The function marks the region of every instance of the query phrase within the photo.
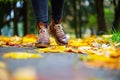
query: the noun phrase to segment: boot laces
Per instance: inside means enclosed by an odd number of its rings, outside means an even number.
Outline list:
[[[46,40],[47,40],[49,36],[47,29],[43,28],[41,28],[39,29],[39,33],[38,37],[39,35],[38,40],[43,40],[41,39]]]
[[[61,24],[56,24],[55,26],[56,34],[62,38],[66,37],[65,36],[65,32],[64,34],[63,28]]]

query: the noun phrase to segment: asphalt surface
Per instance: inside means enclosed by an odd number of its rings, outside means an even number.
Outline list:
[[[13,72],[18,69],[21,68],[26,68],[31,67],[35,69],[38,76],[43,76],[47,78],[44,80],[120,80],[120,70],[110,70],[106,69],[92,68],[89,67],[84,65],[84,63],[79,60],[79,58],[80,54],[69,53],[65,54],[59,53],[40,53],[36,52],[34,48],[0,48],[0,61],[2,61],[6,63],[7,63],[8,70],[11,72]],[[21,59],[16,60],[12,59],[4,59],[3,60],[2,55],[7,52],[11,52],[12,51],[16,51],[29,52],[33,52],[37,54],[41,54],[43,57],[44,58],[33,59],[19,60]]]

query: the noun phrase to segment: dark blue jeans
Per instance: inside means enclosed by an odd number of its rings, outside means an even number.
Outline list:
[[[48,0],[31,0],[32,5],[35,16],[37,23],[42,22],[44,22],[46,25],[48,22]],[[51,4],[52,12],[52,19],[55,20],[56,24],[62,16],[62,10],[63,8],[64,0],[50,0]]]

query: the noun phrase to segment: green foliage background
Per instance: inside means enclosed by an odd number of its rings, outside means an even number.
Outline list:
[[[96,33],[97,31],[97,26],[98,28],[97,21],[97,15],[96,11],[95,4],[94,0],[65,0],[65,3],[63,11],[63,20],[64,30],[70,35],[76,35],[76,37],[81,37],[88,29],[91,30],[92,35]],[[28,27],[28,34],[37,34],[37,31],[35,18],[33,13],[31,4],[30,0],[0,0],[0,11],[1,13],[0,18],[4,20],[1,20],[0,23],[0,28],[2,33],[0,34],[5,35],[11,36],[15,35],[14,32],[14,22],[12,21],[10,21],[10,23],[3,26],[1,26],[6,20],[7,22],[7,16],[10,15],[11,7],[12,6],[11,3],[16,3],[16,4],[20,1],[26,2],[28,6],[27,8],[28,14],[27,12],[28,19],[27,17]],[[114,8],[115,8],[113,4],[111,4],[111,1],[113,0],[104,0],[104,7],[105,21],[107,26],[107,30],[109,34],[111,31],[110,27],[111,28],[114,18],[114,13],[115,15]],[[18,24],[18,35],[23,36],[24,34],[24,30],[23,32],[24,27],[24,23],[23,20],[19,20],[17,24]],[[49,14],[49,23],[51,20],[51,7],[50,0],[48,0]],[[9,32],[6,33],[8,34],[2,34],[5,33],[4,28],[7,27]],[[19,9],[18,11],[17,9],[17,14],[21,14]],[[2,31],[3,29],[3,33]]]

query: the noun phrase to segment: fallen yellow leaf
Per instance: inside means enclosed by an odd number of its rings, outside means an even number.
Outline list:
[[[6,63],[0,61],[0,68],[6,68]]]
[[[62,53],[66,51],[66,47],[64,46],[54,46],[46,48],[38,49],[35,51],[42,52],[46,52],[44,53],[48,52],[57,53]]]
[[[35,58],[42,58],[42,55],[33,53],[21,52],[8,52],[10,53],[6,53],[1,57],[6,58],[18,59],[22,59]]]

